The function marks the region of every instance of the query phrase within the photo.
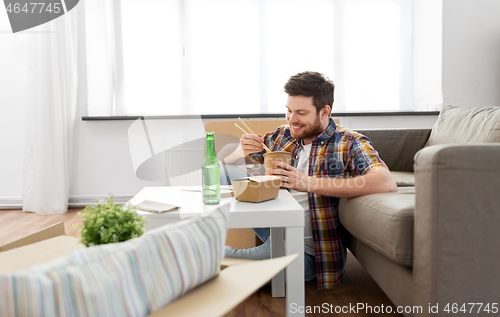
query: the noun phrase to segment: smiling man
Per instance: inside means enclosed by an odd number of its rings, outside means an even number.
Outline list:
[[[337,286],[343,281],[346,256],[346,250],[338,217],[338,208],[339,198],[347,198],[370,194],[397,191],[397,186],[388,169],[367,137],[337,125],[330,116],[334,97],[334,84],[320,73],[314,72],[305,72],[293,75],[283,87],[288,96],[286,107],[289,126],[281,126],[275,131],[264,136],[246,134],[242,136],[238,149],[225,159],[225,163],[231,163],[242,157],[250,156],[253,160],[263,163],[263,142],[273,151],[286,151],[292,153],[292,165],[274,161],[276,168],[270,173],[282,177],[282,187],[286,187],[305,210],[304,242],[305,246],[305,280],[309,281],[317,277],[319,290]],[[226,248],[226,257],[253,259],[270,258],[269,228],[253,229],[265,244],[260,246],[244,250]]]

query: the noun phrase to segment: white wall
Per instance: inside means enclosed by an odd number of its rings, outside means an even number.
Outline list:
[[[69,197],[92,196],[99,196],[112,194],[121,195],[134,195],[146,186],[159,186],[165,184],[158,182],[141,180],[136,177],[129,149],[128,138],[128,128],[133,121],[78,121],[74,140],[75,148],[73,155],[73,174]]]
[[[500,106],[500,1],[496,0],[443,0],[443,95],[444,105],[472,106]]]

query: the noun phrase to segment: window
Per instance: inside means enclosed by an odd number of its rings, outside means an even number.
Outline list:
[[[148,0],[123,0],[113,2],[108,8],[107,33],[115,36],[105,44],[112,47],[100,56],[109,55],[110,71],[103,76],[113,77],[103,85],[102,64],[89,60],[88,82],[92,82],[92,76],[98,76],[93,85],[89,84],[89,115],[165,115],[250,114],[283,113],[286,96],[282,89],[289,77],[301,71],[310,70],[322,72],[336,84],[334,112],[407,110],[412,108],[412,72],[411,43],[412,27],[411,0],[298,0],[294,1],[276,0],[184,0],[170,1]],[[104,50],[102,46],[89,45],[97,39],[87,31],[87,50]],[[112,89],[112,98],[101,90]],[[114,103],[104,111],[102,104]],[[92,22],[91,12],[87,9],[87,16]]]

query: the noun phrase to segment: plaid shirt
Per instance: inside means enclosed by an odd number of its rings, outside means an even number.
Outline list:
[[[378,153],[372,146],[370,140],[365,136],[336,125],[333,119],[330,119],[330,123],[326,129],[312,141],[309,165],[309,176],[318,178],[325,177],[346,178],[364,174],[375,167],[386,167],[385,163],[379,158]],[[316,268],[318,283],[318,289],[328,289],[340,285],[344,278],[346,255],[346,247],[341,234],[343,229],[339,221],[338,212],[339,198],[309,193],[309,203],[311,219],[311,227],[315,249]],[[298,155],[302,147],[301,143],[292,137],[288,126],[281,126],[274,132],[266,134],[263,138],[266,145],[273,151],[286,151],[292,153],[292,165],[296,168],[298,161]],[[262,163],[264,151],[249,155],[253,160]]]

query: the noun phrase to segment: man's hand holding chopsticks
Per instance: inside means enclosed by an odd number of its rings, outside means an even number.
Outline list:
[[[240,144],[234,152],[223,159],[221,163],[229,164],[233,163],[239,160],[239,159],[247,157],[249,154],[261,152],[263,149],[263,140],[260,134],[256,135],[252,134],[243,134],[240,140]]]
[[[261,152],[264,148],[263,147],[263,140],[261,135],[260,134],[256,135],[250,134],[243,134],[240,140],[240,146],[242,153],[243,157],[247,157],[249,154]]]

